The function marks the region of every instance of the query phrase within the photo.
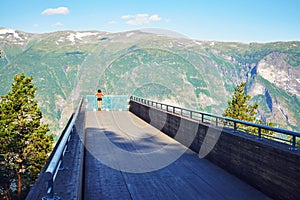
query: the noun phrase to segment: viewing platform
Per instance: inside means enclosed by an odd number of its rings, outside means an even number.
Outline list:
[[[86,148],[84,194],[84,199],[196,199],[268,199],[265,195],[245,183],[204,159],[199,159],[199,156],[178,142],[148,124],[128,111],[104,111],[100,112],[86,111]]]
[[[103,107],[108,106],[101,111],[95,111],[93,97],[88,97],[83,100],[63,133],[40,176],[28,195],[26,199],[130,199],[135,200],[144,199],[264,199],[297,199],[300,195],[300,154],[299,150],[288,145],[266,140],[249,134],[238,133],[227,128],[221,129],[217,119],[213,121],[217,126],[193,118],[197,113],[187,114],[186,110],[176,111],[176,107],[165,107],[147,100],[133,99],[129,102],[126,96],[113,97],[107,102],[103,102]],[[56,162],[53,161],[61,143],[65,143],[61,154]]]

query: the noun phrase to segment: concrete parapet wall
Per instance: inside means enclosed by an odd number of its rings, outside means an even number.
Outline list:
[[[129,111],[133,113],[150,124],[176,140],[198,153],[200,157],[207,159],[251,185],[274,199],[299,199],[300,195],[300,150],[290,150],[289,146],[264,139],[259,139],[252,135],[239,132],[235,134],[232,130],[213,127],[208,124],[202,124],[196,121],[171,113],[153,108],[143,104],[134,101],[130,101],[130,106]]]

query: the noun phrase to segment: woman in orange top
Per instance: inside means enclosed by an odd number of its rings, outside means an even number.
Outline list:
[[[97,93],[94,95],[97,96],[98,110],[99,111],[101,111],[102,103],[102,97],[104,96],[100,89],[99,89]]]

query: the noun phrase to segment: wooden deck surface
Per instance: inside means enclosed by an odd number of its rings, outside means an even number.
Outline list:
[[[86,146],[84,192],[84,199],[90,200],[103,199],[135,199],[133,200],[161,199],[165,200],[170,199],[198,199],[270,199],[263,194],[205,159],[200,159],[198,155],[143,121],[128,111],[86,111]]]

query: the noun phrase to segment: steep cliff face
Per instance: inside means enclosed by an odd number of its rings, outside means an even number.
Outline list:
[[[299,117],[297,113],[299,112],[299,103],[298,99],[300,96],[300,66],[292,66],[288,63],[288,59],[290,55],[286,53],[274,52],[269,54],[259,61],[257,65],[257,72],[254,76],[255,81],[251,87],[250,93],[254,98],[259,99],[260,103],[260,112],[261,118],[267,121],[272,121],[290,129],[297,129],[299,121]]]
[[[288,92],[295,94],[299,97],[300,97],[300,66],[291,66],[288,62],[287,64],[288,55],[284,53],[275,52],[270,54],[263,59],[258,63],[258,67],[257,72],[260,76],[276,86],[277,87],[282,89]]]

